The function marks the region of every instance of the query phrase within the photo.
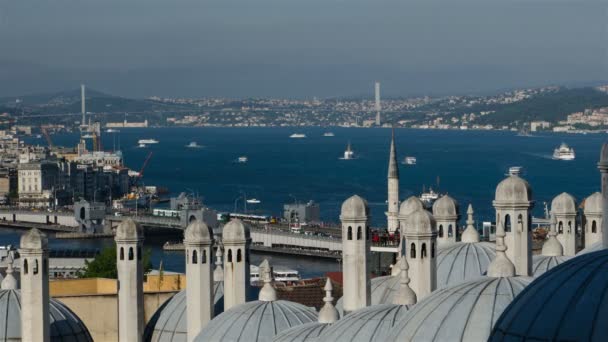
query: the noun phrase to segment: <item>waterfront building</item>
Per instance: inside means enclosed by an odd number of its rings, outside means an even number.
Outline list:
[[[18,167],[18,184],[19,206],[30,207],[49,207],[52,203],[54,196],[54,190],[59,189],[60,179],[59,169],[56,163],[45,161],[31,161],[33,162],[21,163]]]

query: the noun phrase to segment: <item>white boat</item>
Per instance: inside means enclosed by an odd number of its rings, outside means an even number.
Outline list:
[[[575,154],[574,149],[569,147],[566,143],[562,143],[559,147],[555,149],[553,154],[553,158],[557,160],[574,160],[575,158]]]
[[[152,139],[140,139],[138,142],[138,144],[158,144],[159,142],[158,140]]]
[[[140,148],[145,148],[148,146],[145,144],[141,143],[137,146]]]
[[[42,137],[42,135],[38,134],[36,136],[37,139],[41,139]]]
[[[261,203],[261,201],[257,199],[253,198],[251,199],[247,199],[246,202],[250,204],[257,204]]]
[[[408,156],[403,160],[403,164],[408,165],[416,165],[417,161],[416,157]]]
[[[423,189],[423,193],[419,197],[421,201],[427,205],[432,205],[433,202],[438,199],[440,195],[436,192],[434,192],[432,188],[431,189],[430,187],[428,192],[425,192]]]
[[[508,169],[507,177],[508,176],[517,176],[521,175],[523,171],[523,167],[519,166],[513,166]]]
[[[287,283],[291,283],[296,282],[301,280],[301,278],[298,271],[291,269],[279,267],[273,267],[273,277],[274,281]],[[250,283],[254,285],[259,284],[262,280],[260,276],[259,267],[255,265],[250,265]]]
[[[238,156],[237,162],[240,163],[247,163],[248,161],[248,157],[244,156],[240,156],[239,158]]]
[[[296,139],[306,138],[306,135],[301,133],[295,133],[291,135],[290,134],[290,138],[298,138]]]
[[[322,135],[325,137],[333,137],[335,136],[333,132],[326,132]]]
[[[89,139],[93,138],[94,137],[90,134],[86,134],[82,136],[82,138]]]
[[[188,148],[201,148],[202,146],[197,144],[197,142],[193,142],[195,141],[191,142],[187,145],[185,146]]]
[[[106,129],[106,133],[117,133],[120,131],[116,129],[108,128],[110,129]]]
[[[344,157],[341,159],[348,160],[354,159],[354,152],[351,147],[351,143],[349,142],[347,146],[347,148],[344,153]]]

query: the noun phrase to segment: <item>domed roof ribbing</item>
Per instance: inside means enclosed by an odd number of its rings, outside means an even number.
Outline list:
[[[133,220],[129,218],[127,218],[120,223],[116,230],[115,239],[139,239],[143,237],[143,230],[140,225]]]
[[[403,318],[408,309],[408,305],[382,304],[366,307],[352,312],[326,329],[324,333],[319,337],[319,341],[345,342],[366,341],[388,341],[387,336],[394,325]]]
[[[194,243],[199,242],[210,242],[213,237],[213,231],[208,225],[203,222],[199,220],[196,220],[189,224],[184,233],[184,241]]]
[[[36,228],[32,228],[22,235],[20,241],[20,249],[47,249],[48,245],[48,240],[45,234]]]
[[[370,291],[371,295],[370,302],[371,305],[386,304],[390,304],[394,302],[394,298],[400,288],[399,275],[392,276],[393,275],[383,276],[370,279]],[[340,298],[336,304],[336,308],[343,316],[343,298]]]
[[[532,276],[537,277],[559,265],[566,261],[570,260],[573,257],[569,256],[555,256],[537,255],[533,255]]]
[[[500,182],[497,186],[495,196],[495,200],[498,204],[503,203],[509,204],[510,203],[529,203],[532,199],[532,190],[528,182],[518,176],[512,175]]]
[[[418,233],[427,234],[436,233],[436,223],[435,219],[432,214],[427,211],[423,209],[419,209],[408,216],[405,221],[405,225],[404,234],[408,234],[411,233],[416,234]]]
[[[494,341],[532,340],[537,341],[605,341],[608,334],[608,326],[604,323],[608,321],[608,288],[608,249],[576,257],[558,266],[547,272],[530,284],[508,307],[499,319],[489,340]]]
[[[250,233],[249,229],[241,220],[237,219],[231,219],[231,221],[226,224],[223,228],[222,233],[222,240],[225,244],[225,242],[240,242],[244,243],[246,240],[250,239]]]
[[[551,207],[551,212],[555,214],[576,214],[577,209],[574,197],[569,194],[564,192],[557,196],[552,200]]]
[[[340,217],[345,218],[355,219],[367,217],[369,216],[369,209],[368,204],[366,200],[357,195],[354,195],[344,201],[341,208],[341,212]]]
[[[436,291],[412,307],[392,330],[386,341],[485,341],[489,335],[494,324],[498,317],[514,298],[528,285],[530,278],[514,277],[499,278],[481,277],[481,278]]]
[[[185,341],[187,337],[187,296],[186,294],[187,288],[179,292],[166,301],[153,315],[147,325],[144,334],[144,341]],[[223,312],[224,307],[223,294],[223,282],[214,282],[214,313],[216,316]]]
[[[58,301],[51,299],[49,307],[50,337],[52,341],[93,341],[86,327],[76,315],[63,304]],[[0,341],[21,341],[21,295],[19,290],[9,289],[0,290]]]
[[[323,334],[330,325],[331,324],[324,324],[316,322],[312,322],[296,326],[286,330],[276,335],[272,340],[274,342],[307,342],[318,341],[318,337]]]
[[[317,321],[317,315],[314,309],[300,304],[282,300],[274,301],[261,301],[248,302],[234,307],[211,320],[205,328],[200,332],[194,341],[207,342],[221,342],[228,341],[235,342],[266,341],[271,341],[275,335],[292,327],[303,324]]]
[[[402,216],[407,216],[416,211],[420,209],[424,209],[424,205],[422,201],[417,197],[416,196],[412,196],[408,198],[408,199],[401,203],[399,211],[399,216],[404,217]]]
[[[432,207],[433,215],[437,220],[441,218],[446,219],[456,219],[459,214],[459,210],[458,203],[453,198],[448,195],[445,195],[435,201]]]
[[[584,206],[584,213],[587,214],[599,214],[601,215],[603,210],[602,205],[602,195],[600,192],[596,192],[591,195],[585,199]]]
[[[442,288],[461,283],[478,277],[485,274],[489,265],[496,255],[494,244],[488,242],[468,243],[459,242],[438,247],[436,263],[437,267],[437,288]]]

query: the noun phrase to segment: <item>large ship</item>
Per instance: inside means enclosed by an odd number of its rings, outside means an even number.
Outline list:
[[[509,168],[507,174],[504,175],[508,176],[520,176],[523,172],[523,167],[519,166],[513,166]]]
[[[431,207],[434,202],[440,197],[440,194],[436,192],[431,188],[430,187],[428,192],[424,190],[424,187],[422,192],[419,198],[427,207]]]
[[[291,135],[290,134],[290,138],[306,138],[306,135],[301,133],[295,133]]]
[[[155,144],[159,143],[159,141],[154,139],[140,139],[138,142],[138,144]]]
[[[553,154],[553,158],[559,160],[574,160],[575,158],[575,154],[574,149],[569,147],[566,143],[562,143],[559,147],[554,150]]]

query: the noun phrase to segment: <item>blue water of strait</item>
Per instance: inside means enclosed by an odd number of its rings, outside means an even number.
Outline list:
[[[242,194],[262,201],[256,205],[248,204],[248,208],[262,213],[280,216],[283,203],[314,201],[320,204],[322,220],[337,223],[342,201],[356,193],[369,201],[373,227],[384,227],[386,220],[387,174],[391,129],[332,128],[159,128],[121,129],[119,133],[103,133],[103,149],[121,148],[126,166],[138,171],[149,152],[153,152],[143,179],[145,185],[165,186],[175,195],[181,191],[195,192],[202,196],[206,205],[221,211],[243,210]],[[509,166],[523,166],[525,179],[531,184],[536,202],[534,216],[543,215],[543,202],[550,203],[552,198],[562,192],[569,192],[579,201],[601,188],[597,164],[602,143],[607,139],[605,134],[572,135],[546,133],[523,137],[511,132],[487,131],[452,131],[396,129],[395,136],[399,163],[407,156],[417,157],[417,166],[400,165],[400,200],[419,194],[424,186],[449,194],[459,202],[463,215],[469,202],[474,206],[476,221],[492,220],[495,214],[492,205],[496,185],[504,178]],[[305,275],[318,275],[337,268],[338,264],[273,256],[274,261],[298,269]],[[163,258],[166,269],[184,270],[182,255],[178,253],[163,253],[160,240],[153,248],[154,263]],[[577,154],[574,161],[552,160],[552,151],[563,142],[574,148]],[[58,134],[52,136],[56,145],[73,146],[78,140],[78,134]],[[112,242],[56,241],[57,246],[93,246]],[[349,140],[357,158],[352,160],[340,160]],[[157,139],[160,143],[139,149],[138,139]],[[307,134],[305,139],[289,139],[292,133]],[[238,156],[248,156],[248,163],[235,163]],[[197,142],[203,148],[185,148],[192,141]],[[335,137],[324,137],[323,132],[334,132]],[[43,140],[34,139],[29,142],[44,144]]]

